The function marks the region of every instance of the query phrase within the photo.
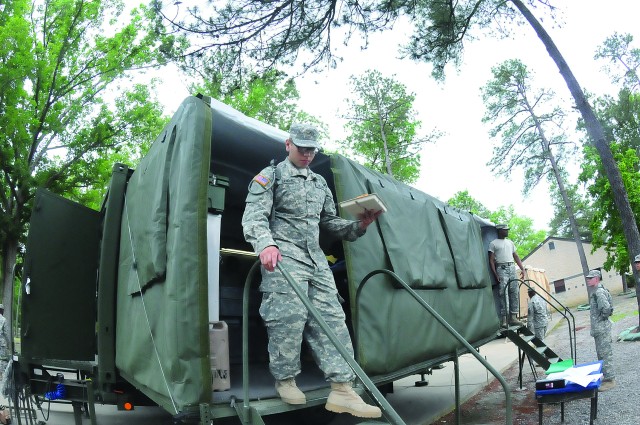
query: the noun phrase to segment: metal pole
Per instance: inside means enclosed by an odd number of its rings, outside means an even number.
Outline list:
[[[460,396],[460,389],[459,366],[459,358],[457,350],[456,351],[454,361],[454,365],[455,387],[455,395],[456,415],[455,413],[456,420],[456,424],[459,425],[461,424]]]
[[[244,425],[249,423],[250,408],[249,389],[249,343],[248,339],[249,319],[249,287],[250,287],[253,275],[260,265],[260,261],[256,261],[250,270],[246,280],[243,295],[243,310],[242,333],[242,357],[243,363],[242,367],[243,373],[242,379],[243,385],[243,414],[241,420]]]

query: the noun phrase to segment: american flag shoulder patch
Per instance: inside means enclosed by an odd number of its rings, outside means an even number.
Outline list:
[[[266,187],[270,181],[267,177],[261,174],[259,174],[255,176],[253,180],[259,184],[264,187]]]

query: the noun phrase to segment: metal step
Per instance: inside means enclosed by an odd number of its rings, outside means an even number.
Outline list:
[[[521,338],[526,342],[529,342],[533,340],[535,337],[532,335],[527,335]]]
[[[544,355],[545,351],[547,351],[548,347],[546,346],[539,346],[541,347],[536,347],[535,350],[542,355]]]
[[[534,361],[538,365],[546,369],[552,364],[561,360],[557,354],[552,350],[542,341],[536,338],[530,330],[525,327],[523,327],[516,331],[509,329],[504,332],[506,336]]]

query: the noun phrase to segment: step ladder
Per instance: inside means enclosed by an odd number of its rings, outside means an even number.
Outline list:
[[[542,341],[536,337],[525,325],[511,326],[505,329],[501,329],[501,333],[514,343],[523,352],[534,362],[545,370],[549,368],[551,364],[556,363],[563,360],[557,354]]]

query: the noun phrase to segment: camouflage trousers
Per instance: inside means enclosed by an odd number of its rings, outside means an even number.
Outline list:
[[[273,288],[275,292],[264,292],[260,312],[267,328],[269,339],[268,348],[270,363],[270,370],[276,381],[292,378],[299,374],[301,369],[300,358],[302,339],[306,340],[312,352],[314,359],[324,374],[326,379],[333,382],[343,382],[352,381],[355,376],[349,365],[343,358],[317,323],[310,315],[302,302],[279,271],[269,272],[263,269],[262,274],[264,287]],[[315,268],[288,258],[284,257],[283,264],[316,309],[321,313],[323,318],[336,335],[341,344],[353,357],[353,346],[345,322],[345,316],[338,298],[336,286],[330,269],[324,265],[320,268]]]
[[[545,326],[543,327],[534,327],[533,330],[534,336],[541,341],[543,341],[546,334],[547,327]]]
[[[496,269],[500,282],[500,290],[499,294],[500,304],[500,313],[502,317],[505,317],[507,313],[507,301],[508,303],[508,311],[512,314],[519,314],[519,302],[518,283],[516,275],[515,266],[512,264],[506,266],[496,265]]]
[[[593,334],[598,360],[602,360],[603,362],[602,372],[604,376],[604,379],[615,379],[615,374],[613,368],[613,352],[611,332],[596,332]]]
[[[4,373],[9,361],[10,357],[11,357],[9,348],[8,348],[4,343],[0,345],[0,381],[4,377]]]

